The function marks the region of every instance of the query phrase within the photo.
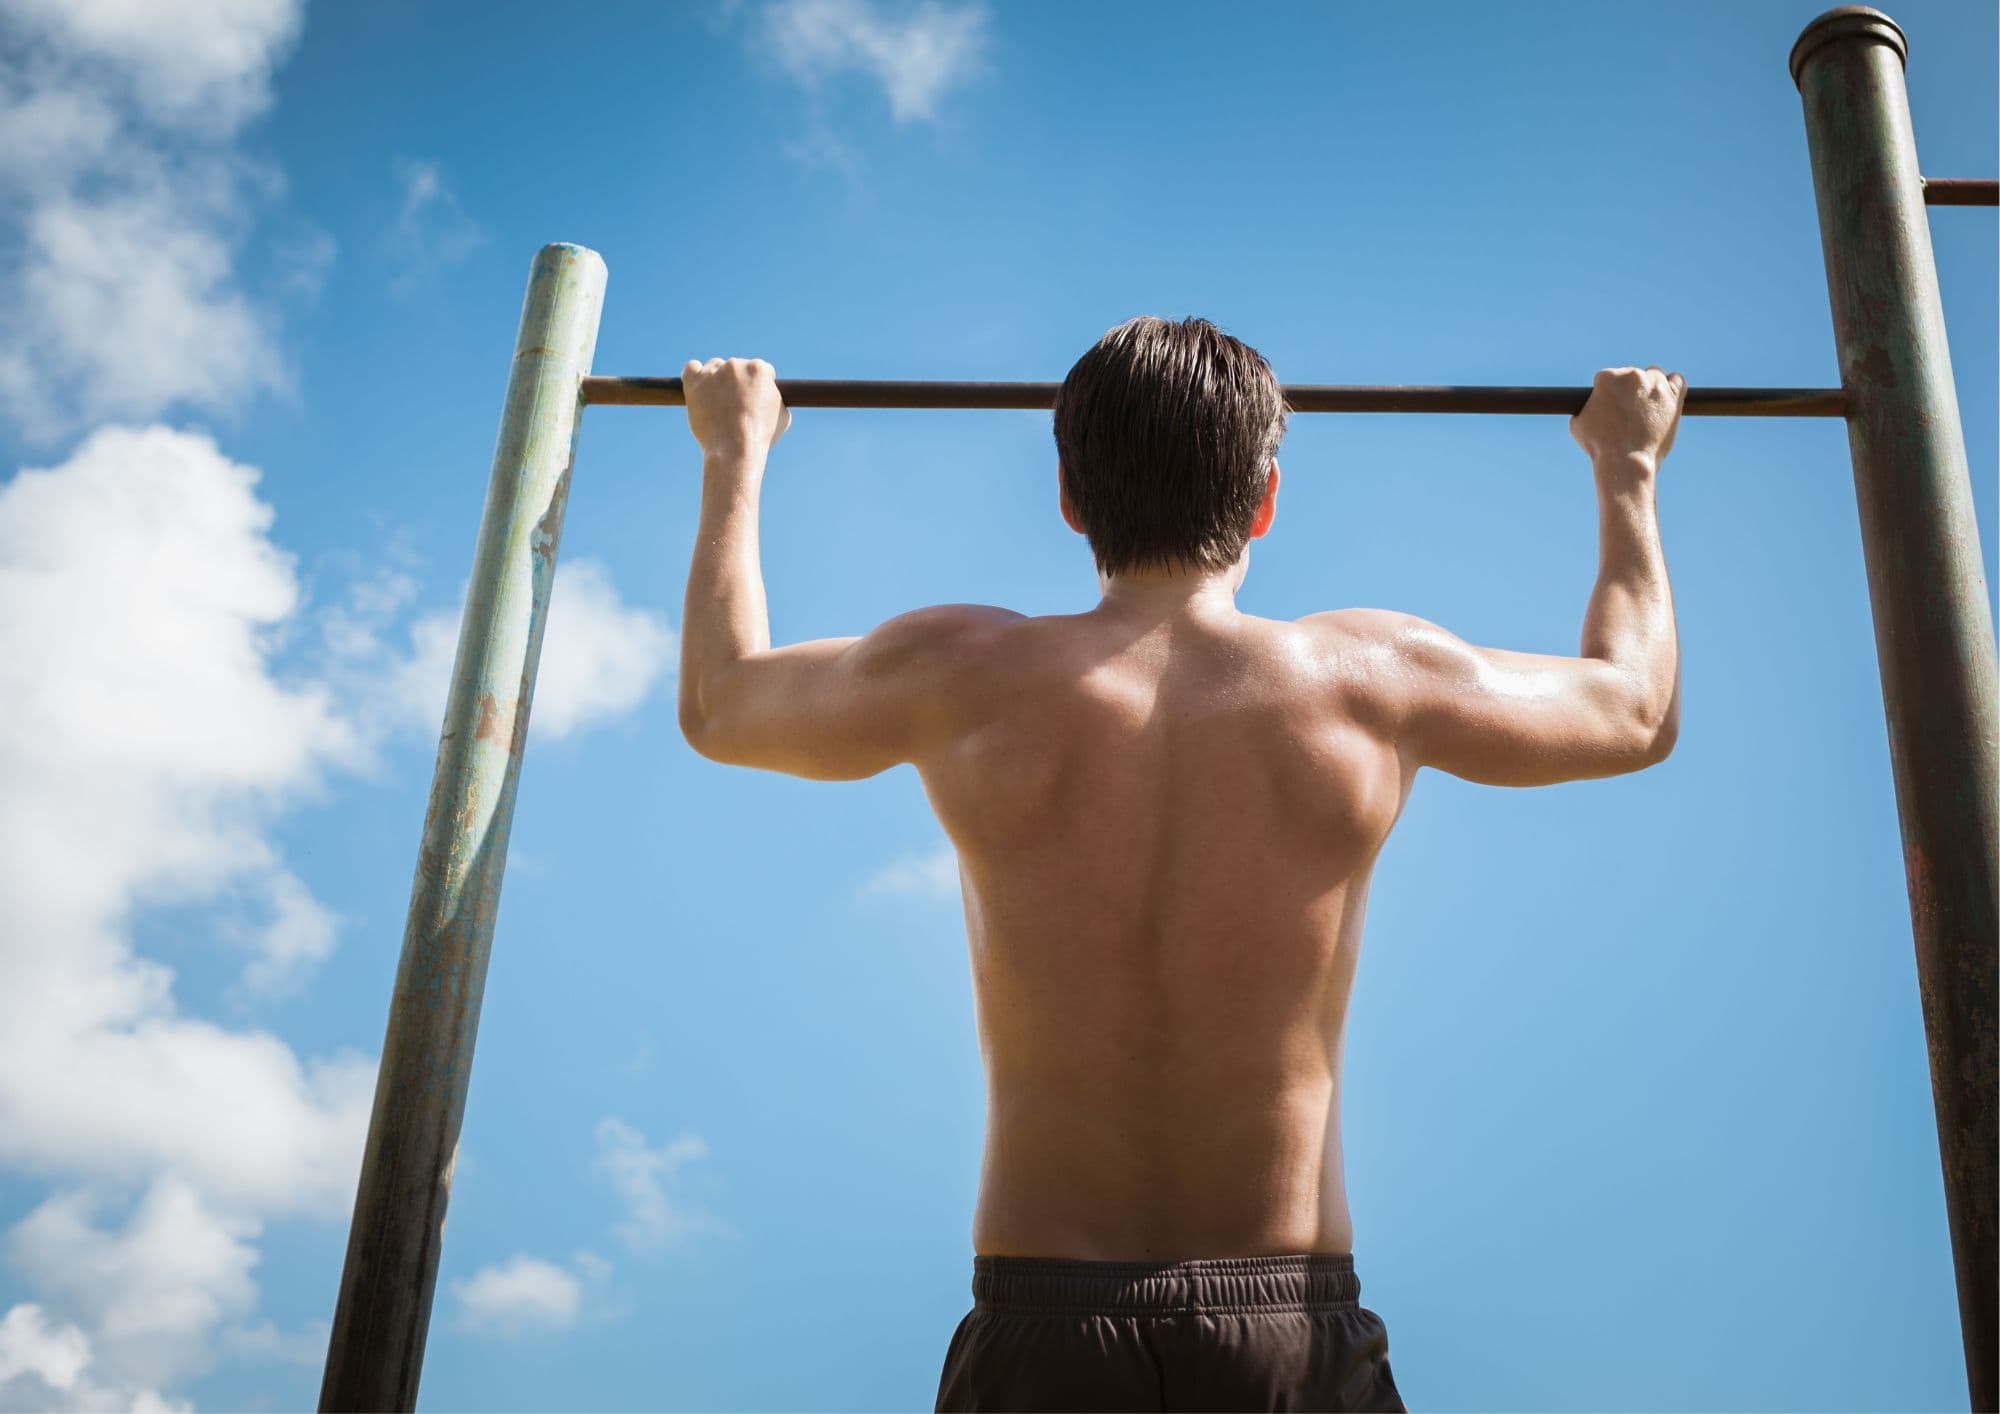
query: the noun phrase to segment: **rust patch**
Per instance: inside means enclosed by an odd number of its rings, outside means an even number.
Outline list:
[[[504,709],[498,705],[493,694],[489,692],[481,696],[479,718],[475,733],[476,739],[486,741],[511,753],[517,749],[514,706],[510,703]]]
[[[1899,378],[1894,361],[1882,345],[1871,345],[1866,354],[1853,365],[1859,381],[1869,388],[1871,392],[1896,389],[1899,385]]]
[[[1905,845],[1904,856],[1907,889],[1914,928],[1920,937],[1927,936],[1937,923],[1934,896],[1934,882],[1930,861],[1922,849],[1915,845]]]

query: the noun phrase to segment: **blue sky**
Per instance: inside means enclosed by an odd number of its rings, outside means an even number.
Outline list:
[[[1838,380],[1801,117],[1784,59],[1815,5],[1086,5],[814,0],[563,8],[237,0],[165,9],[17,1],[0,9],[0,241],[0,750],[0,1405],[301,1408],[314,1402],[452,646],[528,263],[546,241],[588,244],[611,270],[596,369],[665,374],[690,356],[759,355],[794,376],[1054,378],[1107,326],[1140,312],[1207,315],[1261,348],[1289,382],[1585,383],[1600,365],[1661,363],[1699,384],[1828,385]],[[1844,432],[1834,422],[1699,420],[1683,426],[1659,493],[1684,655],[1684,727],[1673,758],[1641,776],[1518,792],[1424,774],[1378,869],[1347,1047],[1345,1132],[1359,1276],[1413,1408],[1963,1409],[1956,1307],[1883,720]],[[491,969],[422,1390],[429,1409],[928,1409],[948,1336],[966,1308],[984,1099],[952,865],[911,770],[835,787],[715,766],[685,747],[673,720],[675,638],[697,504],[698,459],[679,412],[599,408],[586,419]],[[1299,417],[1283,447],[1284,492],[1238,602],[1271,617],[1364,604],[1414,611],[1491,646],[1573,653],[1597,558],[1589,468],[1558,419]],[[776,641],[859,632],[918,603],[971,601],[1066,613],[1095,602],[1088,551],[1059,519],[1045,414],[801,412],[765,481],[762,549]],[[1933,176],[1996,172],[1993,7],[1901,0],[1918,154]],[[1995,532],[1996,228],[1991,211],[1937,210],[1931,219],[1991,592]]]

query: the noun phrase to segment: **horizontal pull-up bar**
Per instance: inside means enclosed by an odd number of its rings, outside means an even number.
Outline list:
[[[1533,414],[1577,414],[1592,390],[1580,387],[1288,385],[1283,390],[1289,407],[1295,412]],[[788,407],[891,409],[1052,409],[1059,384],[1051,382],[1002,382],[780,379],[777,385]],[[1840,388],[1753,388],[1709,387],[1688,389],[1683,411],[1689,415],[1734,416],[1845,417],[1846,397]],[[582,379],[582,399],[588,405],[684,406],[681,378],[592,376]]]
[[[2000,179],[1939,179],[1923,178],[1922,183],[1923,199],[1927,205],[1983,206],[2000,206]]]

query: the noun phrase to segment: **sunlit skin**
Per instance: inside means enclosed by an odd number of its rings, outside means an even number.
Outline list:
[[[1099,575],[1100,603],[1084,613],[1038,617],[967,604],[915,609],[863,635],[771,647],[758,552],[757,509],[766,457],[789,423],[767,363],[717,359],[684,368],[690,427],[703,449],[702,505],[682,628],[679,719],[689,743],[710,759],[823,780],[853,780],[911,762],[958,857],[989,1111],[973,1246],[978,1254],[1153,1261],[1352,1251],[1340,1142],[1340,1060],[1372,866],[1424,765],[1487,784],[1525,786],[1633,772],[1665,758],[1677,734],[1680,695],[1676,629],[1654,505],[1658,466],[1672,446],[1686,384],[1658,369],[1605,369],[1570,431],[1589,456],[1600,500],[1600,567],[1575,658],[1477,648],[1409,614],[1351,607],[1280,622],[1237,611],[1250,550],[1222,572]],[[1250,537],[1272,529],[1280,479],[1275,461]]]

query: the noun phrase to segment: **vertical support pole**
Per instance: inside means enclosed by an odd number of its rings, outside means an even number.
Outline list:
[[[1810,23],[1791,51],[1790,68],[1802,98],[1841,375],[1899,814],[1972,1409],[1995,1410],[2000,1306],[1996,1300],[1996,1105],[2000,1056],[1996,1035],[1996,754],[1995,647],[1960,419],[1905,86],[1906,38],[1890,18],[1864,6],[1842,6]]]
[[[594,349],[607,273],[599,255],[577,245],[551,244],[533,262],[507,390],[436,763],[320,1397],[321,1411],[410,1411],[415,1404],[536,670],[574,455],[581,387]]]

